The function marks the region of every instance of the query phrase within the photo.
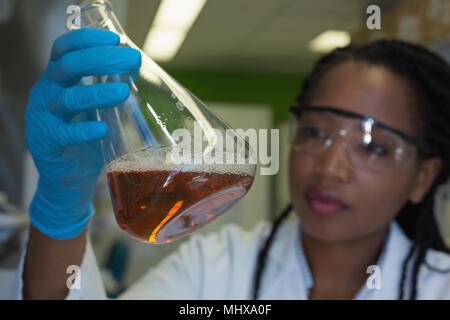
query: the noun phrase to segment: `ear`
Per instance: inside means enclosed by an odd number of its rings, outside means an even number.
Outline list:
[[[442,159],[434,157],[436,158],[430,158],[423,160],[420,164],[419,171],[414,180],[412,189],[409,196],[409,200],[413,203],[420,203],[427,193],[429,189],[438,175],[442,167]]]

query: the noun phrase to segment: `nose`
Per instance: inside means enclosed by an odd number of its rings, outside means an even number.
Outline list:
[[[351,164],[348,158],[346,148],[347,147],[345,139],[344,140],[342,136],[338,136],[333,138],[334,139],[329,138],[321,152],[317,158],[314,168],[314,172],[319,175],[327,179],[332,180],[339,180],[343,182],[347,182],[349,180],[351,171]]]

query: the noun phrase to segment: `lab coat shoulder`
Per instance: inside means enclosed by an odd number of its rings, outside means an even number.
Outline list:
[[[422,265],[420,286],[418,289],[419,297],[422,299],[443,299],[447,300],[450,299],[450,254],[440,251],[429,249],[425,259],[426,263]]]
[[[404,232],[398,223],[394,221],[392,224],[392,231],[387,246],[383,265],[381,271],[382,282],[381,283],[381,290],[376,290],[372,298],[375,299],[397,299],[399,294],[399,287],[401,282],[403,271],[403,264],[413,243]],[[425,258],[426,262],[421,264],[418,275],[417,284],[417,299],[427,300],[434,299],[450,299],[450,254],[432,249],[428,249]],[[411,273],[415,259],[409,261],[405,280],[404,293],[407,300],[409,297],[412,284],[411,279]],[[439,272],[439,270],[444,271],[448,272]]]
[[[254,270],[258,251],[269,231],[271,225],[266,221],[261,221],[250,230],[246,230],[234,224],[225,225],[220,231],[206,235],[194,234],[173,253],[164,259],[155,267],[151,269],[134,285],[119,298],[124,299],[249,299]]]

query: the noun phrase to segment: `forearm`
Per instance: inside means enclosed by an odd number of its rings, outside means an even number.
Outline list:
[[[67,281],[71,274],[67,274],[67,268],[71,265],[81,267],[87,240],[87,234],[85,230],[75,238],[67,240],[55,240],[41,233],[34,227],[30,226],[29,238],[25,260],[23,275],[23,299],[64,299],[68,294],[69,290]]]

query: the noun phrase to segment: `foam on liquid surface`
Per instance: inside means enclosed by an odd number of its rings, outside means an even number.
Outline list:
[[[169,148],[157,148],[151,149],[140,150],[133,153],[125,154],[109,163],[105,169],[109,172],[152,171],[174,171],[174,170],[186,172],[210,172],[222,174],[243,174],[254,176],[256,168],[256,164],[208,164],[204,162],[200,164],[195,164],[192,160],[192,164],[178,164],[173,161],[173,158]]]

